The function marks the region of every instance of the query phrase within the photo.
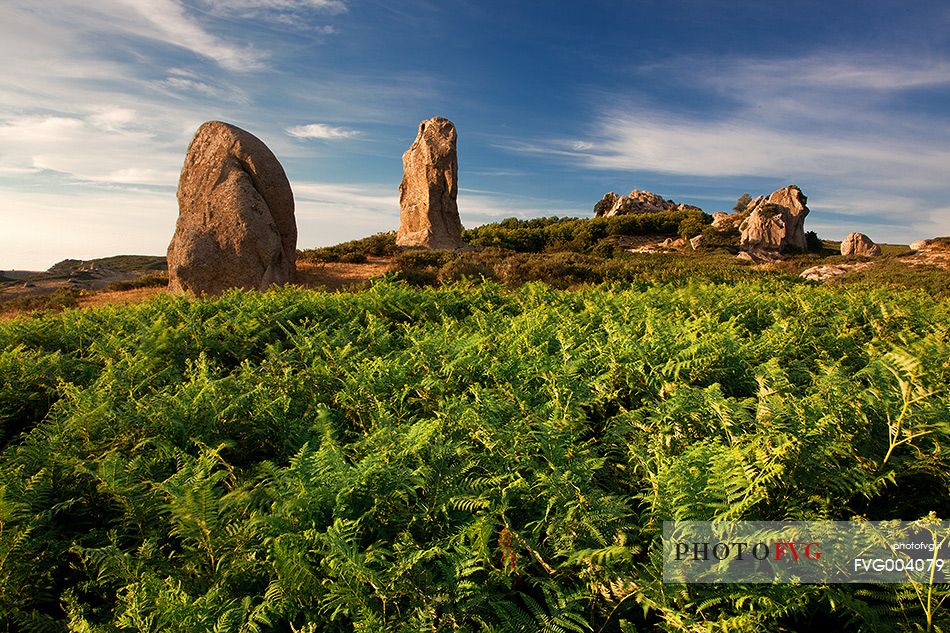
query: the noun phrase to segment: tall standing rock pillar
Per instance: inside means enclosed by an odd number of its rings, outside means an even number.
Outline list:
[[[399,187],[400,197],[400,225],[396,241],[399,246],[439,249],[459,249],[463,244],[461,237],[462,230],[457,203],[458,184],[457,133],[453,122],[441,117],[434,117],[420,123],[418,135],[403,156],[404,176]]]
[[[295,222],[293,193],[282,166],[268,147],[254,135],[227,123],[213,121],[202,124],[188,148],[178,187],[179,216],[175,233],[168,249],[169,288],[173,291],[190,291],[196,294],[218,294],[229,288],[264,289],[271,285],[293,282],[295,277],[297,227]]]

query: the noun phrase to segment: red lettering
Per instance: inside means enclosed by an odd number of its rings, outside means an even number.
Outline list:
[[[793,561],[799,561],[799,554],[796,548],[796,543],[792,542],[775,542],[775,560],[779,561],[783,560],[786,553],[790,553]]]

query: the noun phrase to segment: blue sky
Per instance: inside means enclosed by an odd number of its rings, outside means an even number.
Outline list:
[[[439,114],[454,120],[459,132],[460,208],[463,224],[471,226],[511,216],[587,215],[604,192],[644,189],[712,211],[730,209],[740,193],[764,194],[792,182],[802,187],[813,209],[805,227],[831,239],[859,229],[877,241],[896,242],[950,234],[950,5],[945,2],[718,2],[714,1],[568,2],[289,0],[115,0],[43,2],[8,0],[0,5],[0,235],[0,269],[44,269],[59,260],[129,253],[163,254],[175,228],[177,178],[188,142],[201,121],[221,118],[262,137],[283,163],[295,192],[300,248],[320,246],[397,228],[401,157],[422,119]]]

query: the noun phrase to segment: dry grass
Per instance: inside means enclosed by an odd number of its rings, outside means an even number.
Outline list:
[[[298,262],[298,283],[304,287],[336,291],[360,288],[369,280],[383,275],[392,269],[391,258],[371,257],[364,263],[323,262],[303,261]],[[52,301],[47,302],[43,297],[53,297],[66,287],[62,281],[41,281],[28,288],[19,283],[0,289],[0,320],[6,320],[30,314],[36,310],[68,307]],[[165,286],[150,286],[123,290],[77,291],[78,307],[91,307],[112,304],[126,304],[140,302],[168,291]]]
[[[380,277],[392,269],[392,262],[390,258],[378,257],[369,257],[365,263],[322,262],[304,261],[299,261],[297,267],[298,283],[308,288],[323,288],[329,290],[344,290],[359,286],[373,278]]]
[[[80,307],[89,307],[117,303],[124,304],[140,302],[157,295],[167,292],[166,287],[157,287],[153,286],[126,290],[104,291],[82,295],[80,299]]]

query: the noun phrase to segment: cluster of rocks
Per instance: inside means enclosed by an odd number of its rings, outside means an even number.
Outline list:
[[[594,210],[595,217],[611,217],[619,215],[642,213],[655,213],[674,210],[684,211],[691,210],[702,211],[697,207],[684,204],[677,204],[672,200],[668,200],[656,194],[651,192],[634,189],[629,194],[620,196],[613,192],[606,193],[600,201],[595,205]]]
[[[777,261],[788,253],[805,251],[809,247],[804,225],[808,213],[807,198],[797,185],[788,185],[769,194],[750,199],[745,206],[734,213],[715,212],[710,226],[721,233],[738,232],[740,259],[757,262]],[[634,189],[627,195],[621,196],[609,191],[594,207],[594,217],[607,218],[620,215],[669,211],[703,211],[698,207],[678,203],[651,192]],[[841,242],[840,251],[842,255],[871,257],[881,255],[881,248],[863,233],[852,233]],[[686,247],[687,241],[669,239],[651,246],[638,248],[636,252],[652,252]],[[693,250],[702,247],[705,241],[703,234],[687,240]]]
[[[296,247],[297,233],[293,193],[281,164],[268,147],[254,135],[235,126],[216,120],[201,125],[188,148],[178,186],[179,217],[167,254],[170,290],[214,295],[230,288],[265,289],[274,284],[292,283],[296,276]],[[403,157],[404,177],[399,187],[401,211],[397,244],[405,247],[455,249],[462,247],[462,229],[457,206],[458,181],[457,134],[452,122],[440,117],[422,121],[416,138]]]
[[[784,253],[795,250],[805,250],[807,246],[803,222],[809,211],[806,197],[797,185],[790,185],[765,196],[760,196],[752,200],[743,211],[732,214],[720,213],[713,214],[713,229],[724,232],[736,229],[740,231],[740,246],[745,258],[766,260],[775,258]],[[594,217],[606,218],[620,215],[669,211],[703,211],[699,207],[677,203],[651,192],[634,189],[627,195],[621,196],[609,191],[594,207]],[[701,234],[688,241],[694,249],[701,247],[705,240]]]

